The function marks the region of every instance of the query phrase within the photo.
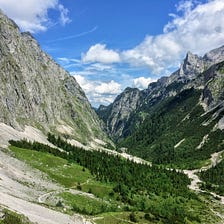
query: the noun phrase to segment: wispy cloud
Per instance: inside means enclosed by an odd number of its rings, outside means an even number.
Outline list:
[[[147,67],[151,74],[164,75],[176,68],[184,57],[187,51],[190,51],[197,54],[202,55],[210,50],[220,46],[224,44],[224,0],[207,0],[205,3],[199,0],[181,0],[176,7],[176,13],[170,14],[171,20],[164,26],[163,33],[153,36],[148,34],[143,41],[133,48],[123,51],[111,49],[107,49],[106,46],[99,43],[92,46],[89,49],[86,53],[82,55],[83,62],[118,63],[127,63],[131,66],[138,67],[138,68]]]
[[[53,40],[47,41],[47,43],[52,43],[62,41],[73,39],[87,35],[94,32],[98,29],[98,26],[96,26],[91,29],[87,31],[82,32],[77,34],[67,36],[58,38]]]
[[[61,4],[60,5],[59,3],[58,8],[60,12],[60,18],[59,20],[60,22],[63,26],[71,22],[71,20],[68,16],[69,10],[66,8]]]
[[[0,7],[4,12],[8,16],[14,20],[23,31],[28,31],[32,33],[36,33],[42,31],[46,31],[50,27],[55,24],[60,23],[61,25],[65,25],[71,21],[68,15],[69,10],[59,3],[59,0],[20,0],[18,4],[18,0],[0,0]],[[49,9],[53,9],[58,15],[57,21],[52,21],[50,17],[49,19],[48,12]]]

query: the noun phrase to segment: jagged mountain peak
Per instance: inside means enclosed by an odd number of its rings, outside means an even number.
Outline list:
[[[169,76],[160,78],[157,82],[150,83],[147,89],[142,91],[131,89],[127,89],[117,97],[113,103],[100,112],[100,117],[102,117],[106,123],[108,131],[115,139],[123,138],[128,129],[129,130],[134,129],[139,120],[144,119],[145,115],[159,103],[168,98],[174,97],[184,90],[193,88],[199,90],[204,89],[203,93],[201,97],[204,109],[213,107],[223,99],[223,90],[224,86],[223,81],[223,65],[221,64],[216,66],[217,61],[218,62],[224,61],[224,46],[208,52],[203,58],[190,52],[187,52],[186,56],[181,65],[180,68]]]
[[[213,50],[212,50],[204,55],[203,59],[207,61],[207,62],[214,63],[218,63],[222,61],[223,61],[224,55],[224,45],[220,47]]]
[[[188,63],[189,63],[193,62],[199,58],[197,54],[194,54],[190,51],[188,51],[184,60],[185,61]]]
[[[181,76],[187,76],[187,78],[194,78],[197,74],[201,73],[204,69],[204,61],[198,55],[194,54],[193,54],[189,51],[186,56],[181,66],[180,65],[179,74]]]

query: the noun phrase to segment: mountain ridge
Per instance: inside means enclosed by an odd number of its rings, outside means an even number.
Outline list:
[[[101,128],[101,124],[95,112],[92,108],[85,94],[73,76],[70,76],[68,72],[61,68],[51,57],[41,50],[39,44],[30,33],[26,32],[21,33],[17,25],[0,11],[0,68],[1,66],[0,75],[1,82],[0,85],[0,109],[2,113],[0,115],[0,122],[4,123],[20,131],[24,130],[25,125],[29,125],[37,128],[45,132],[52,132],[73,138],[85,144],[96,139],[109,140]]]
[[[212,107],[206,99],[209,100],[208,95],[208,84],[206,88],[206,83],[210,80],[216,76],[213,74],[209,73],[209,71],[214,71],[216,64],[222,62],[224,59],[224,46],[219,47],[219,48],[212,50],[204,55],[203,58],[189,52],[188,52],[183,62],[178,70],[174,72],[168,77],[162,77],[155,82],[149,84],[148,88],[144,90],[140,91],[141,99],[136,100],[139,102],[134,102],[138,107],[131,110],[129,114],[121,119],[121,117],[113,118],[114,122],[110,124],[110,117],[114,114],[119,114],[119,110],[121,109],[116,106],[120,103],[119,100],[124,95],[125,91],[118,96],[113,103],[106,107],[101,111],[102,107],[97,110],[98,115],[103,119],[107,127],[107,131],[115,140],[119,140],[128,135],[126,133],[130,134],[136,124],[138,125],[139,120],[144,120],[145,113],[149,110],[158,102],[168,97],[172,97],[176,95],[185,89],[188,89],[192,87],[201,89],[204,88],[204,94],[206,97],[202,95],[203,102],[202,102],[205,108]],[[116,130],[117,125],[122,123],[123,130]],[[142,113],[143,118],[133,118],[136,114]],[[203,75],[200,78],[200,74],[204,74],[205,78],[204,80]],[[124,123],[130,123],[129,127]],[[222,82],[222,77],[219,77],[220,81]],[[130,93],[132,89],[130,87],[129,91]],[[106,113],[108,117],[104,117]],[[215,91],[213,87],[213,93]],[[111,129],[114,132],[110,132]],[[221,90],[219,88],[219,93]],[[212,101],[215,105],[214,101]]]

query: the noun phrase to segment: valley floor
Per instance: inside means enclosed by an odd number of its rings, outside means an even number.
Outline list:
[[[67,188],[51,180],[47,174],[14,157],[11,151],[7,149],[7,141],[12,138],[20,139],[28,136],[34,134],[34,139],[43,143],[47,142],[46,137],[32,128],[27,127],[29,130],[24,132],[12,131],[9,127],[2,124],[1,128],[5,130],[0,135],[0,145],[2,146],[0,149],[0,208],[4,207],[28,217],[31,222],[41,224],[82,224],[103,223],[105,218],[107,220],[114,219],[113,223],[121,223],[119,222],[130,223],[127,220],[130,214],[128,213],[111,213],[90,217],[92,218],[74,213],[70,213],[66,211],[66,207],[62,208],[51,207],[47,202],[48,199],[57,197],[61,193],[67,193],[62,196],[69,196],[69,194],[86,196],[88,198],[97,199],[93,194],[80,191],[74,188]],[[202,170],[205,171],[216,165],[223,160],[222,155],[224,151],[213,153],[210,159],[210,163],[200,169],[190,170],[182,170],[188,176],[191,181],[189,188],[200,196],[201,200],[208,205],[213,214],[222,221],[215,223],[224,223],[224,197],[212,192],[205,191],[200,189],[201,181],[197,173]],[[151,164],[139,158],[137,158],[125,153],[122,154],[108,150],[108,153],[114,153],[123,157],[134,161],[137,163],[144,163],[149,165]],[[91,179],[86,178],[85,182],[81,182],[80,186],[92,181]],[[32,133],[28,135],[29,131]]]

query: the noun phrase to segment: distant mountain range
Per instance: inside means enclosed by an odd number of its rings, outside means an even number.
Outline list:
[[[179,69],[168,77],[162,77],[156,82],[149,84],[148,88],[142,91],[135,88],[127,88],[117,97],[113,103],[108,106],[100,106],[97,111],[98,115],[105,123],[107,132],[121,147],[127,147],[129,152],[133,154],[158,163],[177,163],[181,166],[186,163],[192,164],[193,160],[196,165],[199,161],[208,159],[211,152],[218,151],[223,146],[224,134],[224,65],[224,45],[207,53],[202,57],[193,54],[189,51]],[[194,157],[195,159],[189,157]]]

